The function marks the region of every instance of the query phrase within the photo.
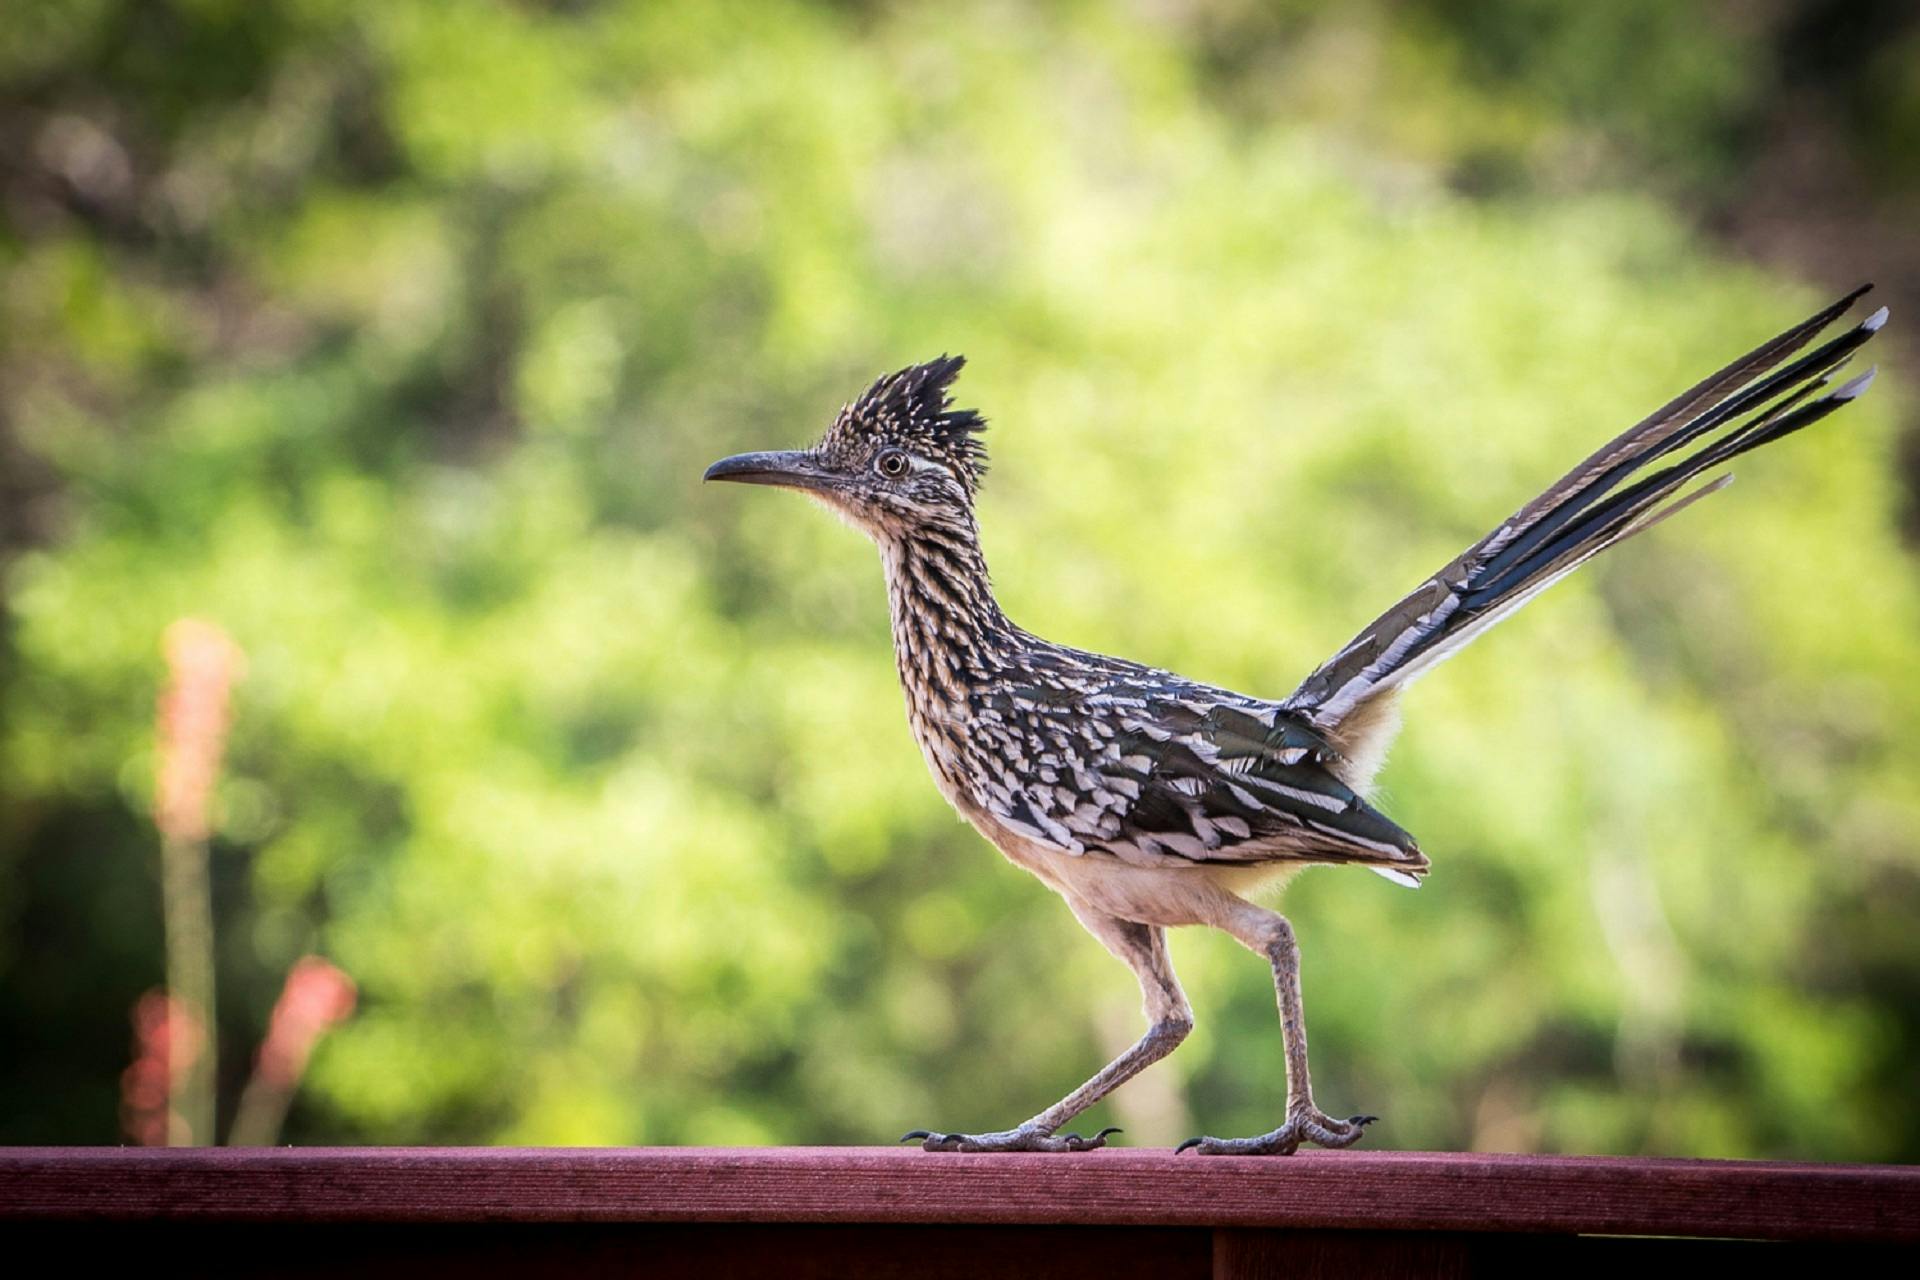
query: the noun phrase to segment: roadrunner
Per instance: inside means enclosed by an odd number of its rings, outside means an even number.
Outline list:
[[[1194,1024],[1169,960],[1166,928],[1200,924],[1222,929],[1270,963],[1284,1041],[1287,1093],[1284,1122],[1269,1133],[1240,1139],[1196,1138],[1182,1145],[1207,1154],[1291,1154],[1305,1141],[1336,1149],[1356,1143],[1373,1116],[1332,1119],[1312,1099],[1296,940],[1286,918],[1249,899],[1309,864],[1354,864],[1415,887],[1430,867],[1415,839],[1366,800],[1397,723],[1399,690],[1588,559],[1727,484],[1728,474],[1682,494],[1695,476],[1816,422],[1866,390],[1872,369],[1827,392],[1831,377],[1885,322],[1885,308],[1802,356],[1794,356],[1866,291],[1862,288],[1716,373],[1603,447],[1374,621],[1281,702],[1245,696],[1156,669],[1047,642],[1013,624],[994,600],[973,507],[986,462],[980,413],[953,407],[949,391],[964,358],[946,357],[883,377],[841,412],[812,449],[737,455],[713,464],[704,478],[795,488],[823,502],[878,544],[888,590],[893,641],[911,728],[941,794],[1004,855],[1061,894],[1078,920],[1138,977],[1149,1025],[1143,1037],[1068,1096],[1016,1127],[996,1133],[909,1132],[929,1151],[1080,1151],[1102,1146],[1110,1129],[1086,1138],[1059,1130],[1118,1086],[1175,1049]]]

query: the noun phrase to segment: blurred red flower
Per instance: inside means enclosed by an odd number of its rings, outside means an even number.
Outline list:
[[[348,1017],[356,1006],[356,985],[344,972],[321,957],[307,956],[293,964],[271,1016],[268,1034],[260,1050],[257,1069],[261,1079],[278,1088],[290,1091],[303,1073],[314,1044],[327,1029]]]
[[[157,988],[142,995],[133,1006],[134,1059],[121,1076],[121,1120],[124,1133],[141,1145],[164,1145],[168,1142],[171,1102],[184,1071],[198,1058],[204,1043],[204,1033],[197,1017],[185,1003],[173,998]]]

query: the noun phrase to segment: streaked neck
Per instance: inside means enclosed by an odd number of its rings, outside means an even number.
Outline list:
[[[995,601],[976,528],[970,521],[964,526],[920,530],[880,543],[888,589],[895,651],[902,680],[911,698],[920,695],[950,700],[963,696],[969,680],[1000,667],[1017,632]]]

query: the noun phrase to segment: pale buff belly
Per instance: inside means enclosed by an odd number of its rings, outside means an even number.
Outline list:
[[[1310,863],[1287,861],[1248,865],[1209,864],[1150,867],[1130,864],[1103,853],[1074,854],[1032,840],[1010,830],[971,804],[955,797],[955,805],[962,815],[1009,859],[1063,895],[1098,912],[1134,922],[1164,926],[1207,925],[1224,928],[1250,895],[1273,896]]]

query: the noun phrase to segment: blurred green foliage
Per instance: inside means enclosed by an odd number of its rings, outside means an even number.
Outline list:
[[[0,42],[11,146],[0,240],[0,401],[12,506],[0,678],[0,1140],[110,1141],[130,1003],[160,976],[155,842],[146,822],[161,630],[178,615],[218,619],[248,652],[215,852],[229,1099],[288,964],[319,949],[361,984],[362,1012],[321,1046],[288,1136],[301,1141],[604,1143],[883,1142],[905,1127],[992,1128],[1030,1115],[1138,1032],[1133,982],[1039,885],[1006,865],[938,800],[903,724],[873,552],[801,502],[699,487],[702,466],[729,451],[804,443],[873,374],[950,349],[971,357],[959,392],[994,420],[984,535],[1008,612],[1039,633],[1276,696],[1380,608],[1595,444],[1825,297],[1720,258],[1656,199],[1532,164],[1540,139],[1597,138],[1700,158],[1755,86],[1741,34],[1671,5],[948,7],[43,0],[12,6]],[[1316,871],[1292,890],[1323,1105],[1383,1113],[1379,1145],[1920,1159],[1920,940],[1920,591],[1895,531],[1894,378],[1838,420],[1744,464],[1739,486],[1557,590],[1415,691],[1384,799],[1437,861],[1417,895],[1367,876]],[[1222,937],[1180,934],[1174,949],[1200,1018],[1193,1041],[1091,1118],[1146,1144],[1276,1123],[1284,1076],[1266,968]]]

